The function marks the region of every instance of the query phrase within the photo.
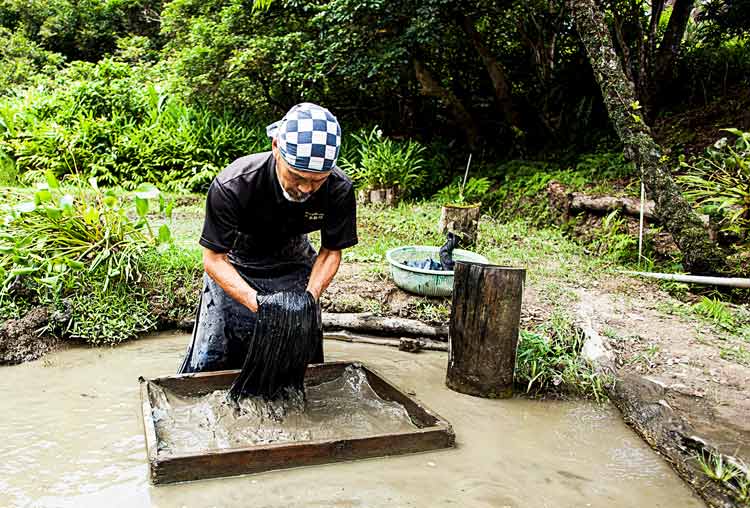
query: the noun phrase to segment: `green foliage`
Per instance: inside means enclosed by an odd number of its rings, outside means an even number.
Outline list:
[[[71,310],[71,317],[69,326],[66,332],[71,338],[84,340],[89,343],[96,345],[113,345],[129,339],[136,338],[138,334],[154,329],[156,322],[146,299],[142,298],[138,291],[131,287],[121,284],[111,288],[103,288],[96,280],[86,285],[88,292],[74,292],[68,300]]]
[[[350,159],[342,160],[340,165],[352,179],[358,187],[369,189],[393,187],[400,189],[402,193],[407,194],[414,189],[419,187],[424,176],[423,167],[424,160],[422,156],[425,150],[424,146],[415,141],[399,142],[387,137],[376,126],[368,132],[361,132],[352,134],[353,141],[358,146],[354,160]]]
[[[21,32],[12,32],[6,28],[0,26],[0,38],[3,42],[0,46],[0,96],[7,94],[14,87],[24,85],[32,85],[52,75],[59,70],[63,62],[63,56],[43,49],[35,42],[29,39]]]
[[[635,170],[632,164],[625,161],[621,152],[601,152],[599,153],[585,153],[578,156],[571,165],[565,168],[546,162],[515,160],[507,162],[491,169],[479,170],[482,175],[499,178],[499,185],[482,200],[490,212],[504,219],[523,216],[537,225],[549,222],[550,217],[546,190],[550,182],[555,181],[561,183],[572,191],[607,192],[612,190],[598,187],[590,188],[593,182],[625,178],[633,175]]]
[[[592,237],[591,248],[596,255],[602,256],[615,262],[633,261],[637,256],[637,247],[638,241],[636,237],[628,232],[625,219],[620,214],[620,210],[614,210],[604,217],[601,226],[592,233]]]
[[[0,298],[8,298],[19,283],[30,282],[42,301],[54,299],[67,290],[82,290],[77,282],[81,275],[93,276],[100,281],[104,292],[113,283],[132,284],[140,278],[138,261],[145,249],[169,240],[169,230],[166,224],[160,226],[158,234],[153,231],[147,217],[149,199],[160,198],[158,189],[151,185],[143,185],[133,197],[136,220],[127,215],[127,203],[112,190],[104,191],[99,189],[95,179],[90,179],[91,189],[76,188],[62,189],[53,174],[47,173],[47,181],[38,184],[32,200],[11,202],[2,206],[6,217],[0,231]],[[160,209],[166,215],[171,216],[171,205],[159,199]]]
[[[438,201],[444,204],[453,204],[466,205],[479,203],[491,187],[491,182],[488,178],[484,177],[479,178],[473,177],[468,180],[464,187],[461,177],[458,177],[448,186],[440,190],[435,197]]]
[[[78,62],[65,69],[57,81],[68,85],[57,88],[28,89],[0,102],[0,152],[8,156],[0,159],[0,170],[8,165],[2,161],[9,158],[24,181],[34,180],[48,170],[59,176],[75,172],[95,177],[104,185],[120,185],[130,190],[147,181],[171,190],[204,190],[219,171],[238,156],[269,149],[266,132],[248,119],[227,112],[219,114],[200,107],[189,106],[168,92],[158,79],[159,70],[148,66],[138,67],[107,58],[96,64]]]
[[[46,50],[59,53],[72,60],[77,59],[94,61],[115,49],[118,38],[129,35],[139,35],[157,39],[159,26],[158,18],[163,0],[4,0],[0,5],[0,26],[22,34],[33,40]]]
[[[709,319],[718,325],[724,328],[730,329],[734,328],[736,322],[733,314],[727,305],[723,302],[715,298],[704,297],[697,303],[693,304],[693,310],[700,315]]]
[[[707,477],[723,486],[729,490],[736,501],[745,506],[750,506],[750,476],[745,465],[739,465],[729,461],[721,453],[713,451],[708,452],[704,450],[694,458],[701,469]]]
[[[704,155],[689,163],[682,159],[680,164],[687,169],[687,174],[678,178],[686,189],[685,194],[708,212],[720,215],[720,224],[723,230],[737,235],[740,239],[744,239],[750,226],[750,132],[745,132],[735,129],[723,129],[737,137],[733,145],[726,138],[722,138],[706,150]]]
[[[607,380],[595,372],[593,368],[581,355],[584,338],[567,317],[558,312],[550,318],[549,323],[532,332],[522,330],[520,334],[516,359],[515,381],[524,387],[526,393],[537,395],[544,393],[570,393],[591,397],[598,401],[607,400],[606,389]]]

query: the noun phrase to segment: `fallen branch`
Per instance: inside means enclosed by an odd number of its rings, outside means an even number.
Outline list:
[[[410,335],[419,337],[448,338],[448,326],[435,327],[416,320],[401,318],[376,316],[370,313],[323,313],[322,320],[324,330],[339,329],[344,329],[357,331],[372,332],[385,335]]]
[[[358,343],[394,347],[405,351],[414,352],[421,350],[448,351],[449,347],[447,343],[432,340],[425,338],[410,338],[404,337],[397,339],[356,334],[343,330],[324,333],[324,339],[335,340],[353,343]]]
[[[603,214],[618,210],[625,214],[636,217],[640,216],[640,200],[635,198],[627,197],[601,196],[592,196],[579,192],[568,192],[564,185],[558,182],[550,182],[547,189],[550,200],[555,207],[561,210],[566,214],[584,211]],[[644,204],[644,218],[654,219],[655,204],[653,200],[646,200]]]

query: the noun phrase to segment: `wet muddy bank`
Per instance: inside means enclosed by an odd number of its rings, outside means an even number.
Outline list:
[[[709,462],[712,453],[741,466],[750,463],[750,401],[747,395],[747,387],[750,382],[750,367],[723,359],[713,342],[726,345],[728,339],[686,317],[659,315],[652,306],[649,296],[635,295],[594,294],[583,290],[576,310],[579,323],[587,338],[585,353],[603,371],[614,377],[614,386],[609,391],[610,400],[619,408],[625,421],[655,450],[665,457],[676,471],[711,508],[747,507],[730,488],[709,478],[702,469],[699,458]]]
[[[625,422],[630,426],[655,450],[665,457],[675,470],[711,508],[745,508],[748,504],[739,502],[729,489],[708,478],[701,469],[697,456],[709,457],[711,452],[717,452],[731,448],[732,444],[739,444],[732,435],[732,429],[726,429],[717,435],[718,441],[707,437],[696,428],[692,421],[701,418],[711,418],[711,409],[700,408],[701,400],[684,400],[678,406],[676,399],[680,397],[670,392],[663,386],[642,376],[625,375],[617,377],[615,389],[610,391],[610,398],[622,413]]]

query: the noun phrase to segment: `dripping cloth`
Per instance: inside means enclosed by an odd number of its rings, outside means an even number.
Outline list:
[[[257,396],[267,400],[289,397],[296,393],[304,393],[304,379],[306,368],[314,357],[322,339],[320,307],[309,292],[284,291],[257,297],[259,301],[256,325],[248,349],[247,355],[241,371],[229,390],[229,398],[235,402],[244,397]]]

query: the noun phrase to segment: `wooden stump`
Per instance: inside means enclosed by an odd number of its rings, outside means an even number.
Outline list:
[[[469,263],[458,261],[455,266],[454,277],[453,300],[449,332],[450,349],[446,385],[454,391],[489,398],[506,398],[512,396],[512,390],[525,270],[498,266]]]
[[[361,204],[383,204],[387,206],[395,206],[400,201],[400,193],[398,188],[394,187],[388,187],[390,188],[368,189],[360,189],[358,192],[358,199]]]
[[[446,205],[442,207],[441,215],[438,226],[439,232],[444,233],[452,232],[459,237],[459,245],[462,247],[470,247],[476,243],[478,226],[480,215],[480,203],[464,206],[458,205]]]

